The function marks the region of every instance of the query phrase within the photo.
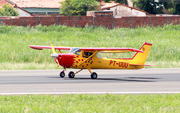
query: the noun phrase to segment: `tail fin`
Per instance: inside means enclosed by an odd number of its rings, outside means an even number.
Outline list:
[[[145,52],[143,53],[137,52],[133,57],[132,59],[133,63],[142,65],[143,64],[144,64],[148,55],[152,45],[151,43],[147,43],[145,42],[140,49],[141,50]]]

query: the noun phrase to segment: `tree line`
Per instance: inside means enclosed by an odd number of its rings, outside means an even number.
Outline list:
[[[63,2],[61,2],[62,6],[61,8],[60,6],[61,14],[62,14],[70,16],[71,15],[86,15],[86,12],[89,11],[94,10],[96,11],[100,9],[99,1],[109,2],[116,1],[114,2],[128,5],[127,0],[67,0]],[[169,11],[173,14],[180,14],[180,0],[177,2],[179,0],[174,1],[176,0],[131,0],[133,3],[134,7],[138,8],[151,14],[163,14],[163,8],[167,9]]]

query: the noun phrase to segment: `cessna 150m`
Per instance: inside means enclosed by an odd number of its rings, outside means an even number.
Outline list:
[[[64,78],[66,68],[70,68],[81,69],[75,73],[72,71],[70,71],[68,75],[70,79],[71,78],[74,78],[77,73],[84,69],[88,69],[91,74],[91,78],[94,79],[98,78],[97,77],[97,73],[95,72],[91,72],[91,69],[140,69],[144,67],[145,66],[151,66],[149,65],[144,65],[145,62],[149,52],[152,45],[153,44],[147,43],[145,42],[139,50],[138,49],[128,48],[85,48],[65,47],[54,47],[51,43],[51,46],[36,46],[32,45],[28,46],[30,47],[37,50],[48,49],[52,49],[53,53],[52,55],[50,56],[54,58],[59,67],[61,66],[64,68],[63,71],[60,72],[60,77]],[[102,58],[99,52],[110,53],[117,53],[132,52],[136,52],[136,54],[131,58],[112,58],[110,59],[106,58]],[[70,52],[68,53],[62,53],[61,50],[67,50]],[[56,50],[59,50],[60,53],[56,53],[55,49]]]

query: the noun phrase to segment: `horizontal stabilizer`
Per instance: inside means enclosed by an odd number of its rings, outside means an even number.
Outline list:
[[[150,65],[138,64],[130,64],[128,65],[135,66],[153,66],[155,65]]]

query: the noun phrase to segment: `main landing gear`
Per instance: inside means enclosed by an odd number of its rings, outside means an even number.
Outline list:
[[[74,78],[76,74],[83,70],[84,69],[81,69],[75,73],[72,71],[69,72],[68,77],[70,78]],[[96,72],[92,72],[90,71],[92,70],[88,69],[91,74],[90,77],[91,75],[91,79],[96,79],[97,77],[98,76]],[[65,70],[67,69],[63,68],[65,69],[61,72],[59,73],[61,74],[59,74],[61,78],[64,78],[65,76]]]
[[[91,75],[91,79],[96,79],[97,77],[97,73],[93,72]]]
[[[75,76],[74,72],[72,71],[70,71],[68,75],[70,79],[71,78],[74,78]]]

